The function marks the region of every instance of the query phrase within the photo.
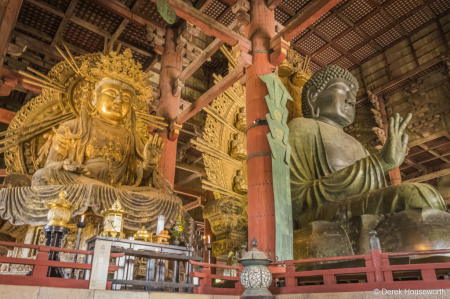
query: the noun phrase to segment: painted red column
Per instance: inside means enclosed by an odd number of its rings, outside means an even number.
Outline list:
[[[164,117],[166,121],[169,125],[179,113],[180,99],[180,91],[173,97],[172,90],[172,83],[179,75],[182,69],[182,53],[176,51],[176,29],[168,28],[166,31],[165,42],[163,55],[161,55],[160,88],[161,92],[160,105],[157,111],[157,115]],[[177,140],[171,141],[168,137],[168,128],[167,131],[158,130],[164,143],[164,146],[161,159],[159,163],[159,169],[168,181],[173,185],[175,176],[176,152],[177,148]]]
[[[258,249],[275,258],[275,218],[271,155],[267,135],[269,131],[268,125],[261,125],[249,129],[247,133],[247,142],[248,160],[247,164],[248,174],[248,207],[249,249],[252,238],[256,237],[258,244]],[[266,86],[259,76],[272,73],[274,68],[269,61],[269,50],[270,38],[275,35],[274,12],[267,8],[264,0],[250,0],[250,11],[251,21],[246,30],[246,35],[252,42],[253,64],[246,69],[246,84],[247,128],[257,119],[266,119],[266,115],[269,111],[266,102],[265,97],[268,93]]]

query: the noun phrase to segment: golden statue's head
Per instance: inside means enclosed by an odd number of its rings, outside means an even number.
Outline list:
[[[125,49],[122,55],[112,51],[108,55],[100,54],[100,59],[97,63],[96,67],[92,68],[88,62],[82,64],[80,68],[80,73],[89,81],[95,84],[92,99],[92,108],[104,118],[116,122],[123,120],[128,115],[136,100],[148,103],[152,100],[151,87],[149,83],[149,74],[144,73],[141,69],[141,64],[134,61],[132,57],[132,53],[130,49]]]
[[[93,103],[99,115],[104,118],[111,121],[118,122],[126,118],[135,99],[136,93],[135,89],[128,84],[115,79],[103,78],[96,86],[94,92],[94,101]]]

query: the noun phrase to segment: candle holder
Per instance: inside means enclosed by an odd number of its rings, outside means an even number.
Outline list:
[[[86,227],[87,223],[85,222],[84,221],[84,215],[83,215],[80,222],[77,222],[78,233],[77,238],[75,249],[78,250],[80,245],[81,234],[83,229]],[[76,263],[78,254],[76,252],[74,255],[73,263]],[[75,277],[74,276],[75,269],[72,269],[71,274],[71,278]]]

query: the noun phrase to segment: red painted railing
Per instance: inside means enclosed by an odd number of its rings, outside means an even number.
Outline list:
[[[0,263],[34,265],[30,276],[4,275],[0,275],[0,284],[15,285],[40,286],[53,287],[88,289],[90,280],[78,279],[70,279],[47,277],[48,269],[49,267],[53,267],[77,269],[92,270],[92,265],[91,264],[54,261],[48,260],[50,251],[69,253],[74,253],[86,255],[93,255],[95,251],[88,251],[45,246],[33,245],[10,242],[6,242],[0,241],[0,245],[4,246],[26,248],[39,250],[36,259],[15,258],[0,256]],[[117,271],[120,266],[109,266],[107,271]],[[124,256],[124,253],[111,253],[110,257],[120,257]],[[107,282],[107,289],[111,289],[111,282]]]
[[[203,263],[190,260],[189,263],[192,265],[196,265],[202,267],[202,272],[190,272],[190,277],[195,277],[199,278],[199,286],[194,288],[194,293],[197,294],[229,295],[234,295],[239,296],[245,291],[239,280],[240,274],[243,268],[243,266],[237,267],[222,265]],[[224,288],[212,287],[212,279],[219,279],[225,281],[231,281],[235,282],[235,288]],[[225,276],[221,275],[211,274],[211,268],[218,268],[236,270],[238,275],[234,276]]]
[[[390,265],[389,258],[408,257],[423,255],[450,254],[450,249],[445,250],[435,250],[414,252],[384,253],[379,250],[371,250],[370,254],[327,258],[307,259],[288,261],[274,262],[268,267],[273,277],[273,282],[269,290],[274,294],[324,293],[329,292],[341,292],[372,291],[376,289],[396,290],[400,289],[421,290],[450,289],[450,280],[446,278],[450,270],[450,262],[395,265]],[[195,288],[198,294],[208,294],[241,295],[244,290],[241,284],[237,281],[235,289],[211,288],[212,279],[225,279],[238,281],[238,277],[243,268],[191,262],[192,264],[204,267],[202,273],[191,272],[191,277],[199,277],[200,281],[199,287]],[[312,263],[338,261],[353,261],[356,260],[363,260],[365,265],[361,267],[320,270],[296,271],[296,267],[303,263]],[[238,269],[238,276],[233,278],[209,274],[212,267]],[[413,271],[420,272],[419,280],[394,281],[394,274],[404,271]],[[337,276],[351,274],[359,275],[359,282],[338,283]],[[310,278],[318,284],[312,285],[298,285],[298,278]],[[445,279],[437,279],[436,270],[445,269]],[[277,282],[285,281],[285,286],[277,286]]]

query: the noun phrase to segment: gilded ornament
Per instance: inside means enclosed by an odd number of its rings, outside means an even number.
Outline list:
[[[66,199],[67,193],[66,191],[61,191],[58,196],[59,197],[49,204],[46,205],[49,209],[47,216],[48,221],[47,226],[56,226],[67,227],[67,223],[69,222],[71,215],[71,210],[72,204]]]

